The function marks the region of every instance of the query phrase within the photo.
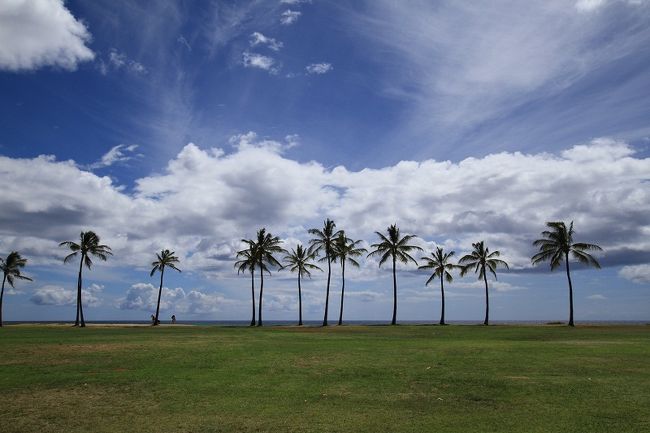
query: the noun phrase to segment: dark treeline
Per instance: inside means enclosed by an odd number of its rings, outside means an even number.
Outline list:
[[[391,325],[397,324],[398,289],[396,267],[398,262],[407,265],[411,263],[431,273],[424,285],[428,285],[436,279],[440,280],[441,304],[440,325],[445,325],[445,305],[444,282],[453,282],[453,272],[457,271],[461,277],[472,272],[485,284],[485,310],[484,325],[489,325],[489,292],[488,273],[497,279],[497,268],[508,268],[508,264],[500,258],[501,254],[498,250],[491,251],[484,241],[473,243],[471,252],[453,263],[454,251],[446,251],[441,247],[419,259],[426,264],[420,265],[411,254],[424,251],[412,242],[417,236],[413,234],[402,234],[396,224],[389,226],[385,233],[377,232],[378,242],[372,244],[370,252],[360,246],[362,241],[349,238],[343,230],[337,229],[335,222],[327,218],[321,228],[308,229],[308,234],[312,236],[307,247],[300,244],[289,250],[283,248],[281,239],[262,228],[258,230],[255,239],[241,239],[247,247],[236,253],[235,264],[238,273],[250,273],[252,313],[250,326],[262,326],[264,275],[271,275],[271,271],[287,269],[297,275],[299,311],[298,325],[303,325],[301,280],[310,277],[312,271],[325,271],[314,262],[326,263],[327,273],[323,326],[327,326],[332,269],[333,263],[341,266],[341,292],[338,325],[343,324],[345,288],[345,265],[360,267],[357,257],[379,257],[378,267],[390,262],[393,282],[393,307]],[[569,287],[569,326],[574,326],[573,286],[571,279],[569,262],[571,258],[585,265],[600,268],[599,262],[588,252],[602,250],[598,245],[574,242],[573,221],[568,226],[563,222],[546,222],[547,229],[541,233],[542,237],[532,243],[540,250],[531,259],[533,265],[548,261],[552,271],[564,263]],[[69,248],[71,252],[63,259],[65,264],[79,255],[79,269],[77,281],[76,314],[74,326],[85,327],[82,297],[82,272],[84,267],[91,269],[93,256],[105,262],[112,253],[110,246],[101,244],[99,236],[91,231],[81,232],[79,243],[71,241],[60,242],[60,246]],[[4,273],[0,295],[0,328],[2,325],[2,304],[6,282],[13,288],[16,279],[33,281],[20,273],[28,261],[14,250],[4,259],[0,257],[0,269]],[[180,261],[170,249],[163,249],[152,263],[151,277],[159,270],[160,280],[155,315],[152,313],[152,326],[159,325],[159,314],[165,268],[181,271],[177,266]],[[257,272],[259,277],[259,297],[256,317],[255,278]]]

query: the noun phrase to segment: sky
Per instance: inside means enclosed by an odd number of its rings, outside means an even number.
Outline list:
[[[35,281],[20,281],[5,290],[3,317],[7,321],[74,320],[77,265],[64,263],[60,241],[77,240],[81,231],[94,230],[115,255],[84,270],[84,300],[86,320],[146,320],[155,309],[159,278],[148,276],[156,253],[165,248],[177,252],[182,273],[166,272],[161,307],[163,320],[174,314],[180,320],[250,320],[250,276],[236,274],[234,254],[263,227],[281,238],[286,249],[309,242],[307,231],[329,218],[368,249],[393,222],[425,250],[417,260],[440,246],[462,257],[480,239],[511,265],[489,281],[492,320],[568,320],[568,286],[563,269],[552,272],[548,264],[532,266],[533,245],[548,221],[575,221],[575,241],[599,244],[601,269],[586,269],[572,262],[576,320],[650,320],[650,2],[644,0],[443,1],[373,1],[278,0],[238,2],[2,0],[0,8],[0,256],[17,250],[29,261],[23,272]],[[346,268],[345,320],[390,320],[392,309],[391,267],[362,257],[360,269]],[[429,274],[413,265],[398,267],[398,320],[438,321],[441,297],[437,283],[425,287]],[[445,291],[447,320],[483,320],[485,298],[482,284],[474,274],[456,275]],[[276,270],[265,280],[264,317],[270,320],[298,320],[296,274]],[[317,271],[302,285],[305,319],[323,318],[326,274]],[[334,264],[329,319],[338,318],[341,274]]]

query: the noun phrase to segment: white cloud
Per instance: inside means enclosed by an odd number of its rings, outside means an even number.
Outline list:
[[[329,63],[314,63],[305,67],[305,71],[306,70],[308,74],[324,74],[332,70],[333,66]]]
[[[281,16],[280,20],[281,24],[286,25],[290,25],[297,21],[299,17],[303,14],[299,11],[295,11],[288,9],[282,13]]]
[[[650,264],[639,264],[641,265],[624,266],[619,272],[619,276],[628,280],[632,281],[636,283],[650,283]]]
[[[280,4],[297,5],[301,3],[311,3],[311,0],[280,0]]]
[[[608,299],[603,295],[599,294],[594,294],[586,297],[588,298],[586,299],[595,300],[604,300]]]
[[[74,71],[79,63],[94,59],[94,53],[86,45],[91,41],[91,36],[84,24],[76,19],[64,5],[62,0],[8,0],[0,3],[0,69],[12,71],[32,70],[47,66],[54,66]]]
[[[283,47],[283,43],[273,38],[267,37],[259,32],[255,32],[251,34],[250,46],[253,47],[260,45],[266,46],[270,49],[274,51],[279,51]]]
[[[180,313],[189,314],[206,314],[218,312],[225,308],[238,304],[238,302],[226,299],[220,294],[216,293],[207,293],[197,290],[191,290],[187,292],[183,289],[179,287],[174,289],[163,287],[160,304],[160,310],[176,314]],[[150,312],[155,312],[159,288],[149,283],[138,283],[133,285],[128,289],[125,297],[118,300],[118,308],[125,310],[138,310]]]
[[[186,145],[161,173],[137,179],[130,193],[109,179],[80,169],[75,163],[44,156],[32,159],[0,158],[0,181],[13,186],[0,196],[0,237],[3,250],[24,252],[32,264],[58,263],[65,253],[56,246],[61,240],[77,238],[80,229],[94,229],[116,253],[104,266],[134,266],[150,264],[152,252],[173,245],[185,270],[197,270],[215,277],[234,277],[232,258],[241,238],[253,236],[256,229],[263,226],[292,242],[306,242],[306,228],[318,226],[329,216],[354,237],[374,243],[374,233],[397,221],[404,232],[413,233],[428,241],[437,240],[460,255],[475,241],[484,239],[492,249],[499,249],[513,268],[529,268],[534,249],[531,245],[549,220],[575,220],[576,240],[597,243],[605,249],[604,255],[598,255],[604,265],[634,265],[650,254],[648,215],[650,211],[650,192],[647,188],[650,158],[635,157],[629,145],[619,141],[602,139],[556,154],[501,153],[458,161],[405,161],[384,168],[353,171],[340,167],[327,168],[316,162],[298,162],[282,155],[294,138],[278,141],[247,133],[232,137],[231,147],[202,149],[193,144]],[[370,259],[357,277],[366,280],[377,278],[377,264]],[[496,290],[510,289],[504,285]]]
[[[54,305],[58,306],[71,305],[75,305],[77,293],[76,290],[54,285],[45,285],[35,290],[33,295],[30,297],[30,301],[37,305]],[[86,288],[82,289],[82,301],[84,306],[95,307],[101,305],[102,301],[100,295],[104,287],[101,285],[93,284]]]
[[[135,157],[134,153],[138,147],[138,145],[129,145],[121,144],[111,148],[106,154],[104,154],[100,160],[90,165],[89,168],[92,169],[105,168],[120,162],[125,162],[131,160]]]
[[[188,40],[182,35],[181,35],[177,38],[177,42],[182,45],[189,51],[191,52],[192,50],[192,48]]]
[[[109,52],[107,60],[100,59],[98,64],[101,74],[106,75],[110,69],[115,71],[124,70],[137,75],[143,75],[148,73],[148,71],[144,65],[132,59],[128,58],[126,54],[117,50],[113,47]]]
[[[368,1],[364,10],[350,10],[347,15],[349,26],[370,43],[366,52],[372,59],[381,57],[385,72],[380,89],[384,94],[406,102],[409,111],[399,133],[407,131],[417,137],[431,137],[443,131],[447,142],[466,145],[471,141],[468,132],[490,120],[518,114],[522,106],[537,105],[557,95],[604,66],[614,67],[619,59],[641,55],[650,40],[648,7],[631,7],[625,2],[615,2],[617,10],[611,14],[588,14],[577,11],[574,4],[582,8],[595,8],[602,2],[594,1],[569,2],[549,0],[517,2],[498,1],[482,3],[445,2],[441,3],[419,2],[416,7],[407,7],[390,0]],[[578,107],[569,118],[578,117],[585,107]],[[568,130],[575,126],[571,122],[558,123]],[[513,127],[511,121],[502,135],[510,134]],[[482,137],[480,142],[484,146],[492,146]]]
[[[252,68],[256,68],[265,70],[272,74],[276,74],[279,70],[275,60],[271,57],[246,51],[242,53],[242,63],[245,67]]]

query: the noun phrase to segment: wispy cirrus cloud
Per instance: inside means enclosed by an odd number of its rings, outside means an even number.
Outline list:
[[[247,51],[242,54],[242,63],[244,67],[249,68],[253,68],[265,70],[271,74],[277,74],[279,70],[279,67],[275,59],[271,57]]]
[[[89,169],[96,169],[108,167],[118,163],[129,161],[141,155],[136,154],[135,151],[139,146],[134,144],[130,145],[121,144],[111,148],[108,152],[103,155],[100,160],[88,166]]]
[[[318,75],[325,74],[333,70],[333,66],[329,63],[324,62],[322,63],[314,63],[310,64],[305,67],[307,74],[316,74]]]
[[[302,14],[302,12],[289,9],[288,9],[281,14],[280,23],[283,25],[290,25],[296,22]]]
[[[253,32],[251,35],[250,46],[253,47],[260,45],[265,46],[274,51],[279,51],[283,47],[283,43],[273,38],[268,37],[263,34],[259,32]]]

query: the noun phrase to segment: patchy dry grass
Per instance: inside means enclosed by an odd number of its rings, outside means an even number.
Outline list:
[[[8,327],[0,329],[0,388],[4,394],[0,412],[1,432],[313,432],[455,432],[460,431],[483,432],[645,432],[650,430],[650,327],[516,327],[430,326],[298,328],[142,327],[90,327],[82,330],[65,327]]]

